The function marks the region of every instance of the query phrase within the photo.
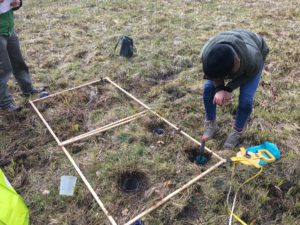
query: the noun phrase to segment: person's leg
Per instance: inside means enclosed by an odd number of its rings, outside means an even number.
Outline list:
[[[11,75],[12,71],[12,69],[9,57],[7,50],[7,38],[2,36],[0,36],[0,106],[1,108],[5,108],[13,102],[13,98],[12,97],[9,93],[7,83]]]
[[[213,102],[213,101],[215,94],[215,87],[212,81],[207,80],[205,83],[204,87],[203,96],[203,100],[205,108],[205,115],[206,119],[205,124],[206,127],[203,134],[202,138],[207,140],[213,138],[213,137],[218,130],[219,128],[216,122],[216,106]]]
[[[7,49],[11,63],[13,69],[13,73],[17,81],[20,86],[23,93],[30,93],[33,88],[32,85],[31,77],[30,76],[28,67],[25,62],[22,55],[17,34],[14,31],[13,34],[9,37],[7,45]]]
[[[263,68],[263,65],[261,69],[254,79],[241,86],[240,88],[239,103],[237,111],[237,114],[235,122],[233,131],[230,133],[227,139],[224,144],[224,148],[234,148],[239,142],[243,129],[249,118],[252,112],[253,103],[255,94],[260,80]]]
[[[205,108],[206,118],[207,121],[214,121],[216,118],[216,106],[217,105],[213,104],[213,100],[215,95],[215,87],[212,81],[208,80],[205,83],[204,87],[203,96],[203,100]]]
[[[235,121],[234,128],[238,131],[242,131],[250,116],[252,112],[253,108],[253,104],[255,95],[261,76],[263,68],[263,66],[262,65],[261,69],[254,79],[248,82],[240,87],[239,104],[238,106],[236,119]]]

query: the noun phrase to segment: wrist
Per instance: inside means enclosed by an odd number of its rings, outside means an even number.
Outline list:
[[[225,91],[231,93],[233,91],[230,87],[222,85],[218,85],[217,87],[216,85],[216,92],[221,91]]]
[[[233,91],[230,87],[226,86],[225,85],[223,90],[230,93]]]

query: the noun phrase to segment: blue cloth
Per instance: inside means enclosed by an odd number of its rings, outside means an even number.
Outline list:
[[[275,158],[277,161],[280,157],[280,152],[276,144],[271,143],[271,142],[266,141],[262,144],[257,146],[248,147],[246,150],[250,152],[257,153],[259,150],[264,149],[268,150]],[[259,163],[260,165],[264,165],[268,164],[268,163],[262,160],[261,159]],[[266,158],[270,158],[264,153],[263,153]]]
[[[252,112],[253,103],[255,94],[256,91],[260,80],[263,68],[263,66],[262,66],[260,71],[259,72],[255,77],[255,78],[249,81],[240,87],[239,103],[238,105],[236,118],[235,123],[235,128],[238,130],[242,130],[244,127]],[[208,80],[205,83],[203,94],[203,99],[205,108],[206,116],[206,120],[211,121],[215,120],[216,118],[216,105],[212,103],[216,92],[215,91],[215,87],[212,81]]]
[[[138,220],[136,221],[132,224],[130,225],[144,225],[144,222],[142,220]]]

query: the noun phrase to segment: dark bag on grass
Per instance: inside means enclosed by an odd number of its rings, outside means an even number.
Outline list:
[[[133,39],[127,36],[122,36],[119,40],[115,47],[115,49],[117,48],[120,43],[120,56],[122,56],[128,58],[132,57],[134,52],[134,48]]]

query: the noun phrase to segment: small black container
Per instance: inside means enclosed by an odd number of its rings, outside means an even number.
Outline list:
[[[138,179],[134,177],[127,177],[123,182],[122,186],[122,190],[125,192],[136,192],[140,190],[140,183]]]
[[[154,133],[160,136],[164,135],[165,131],[164,129],[158,127],[153,129],[153,133]]]

